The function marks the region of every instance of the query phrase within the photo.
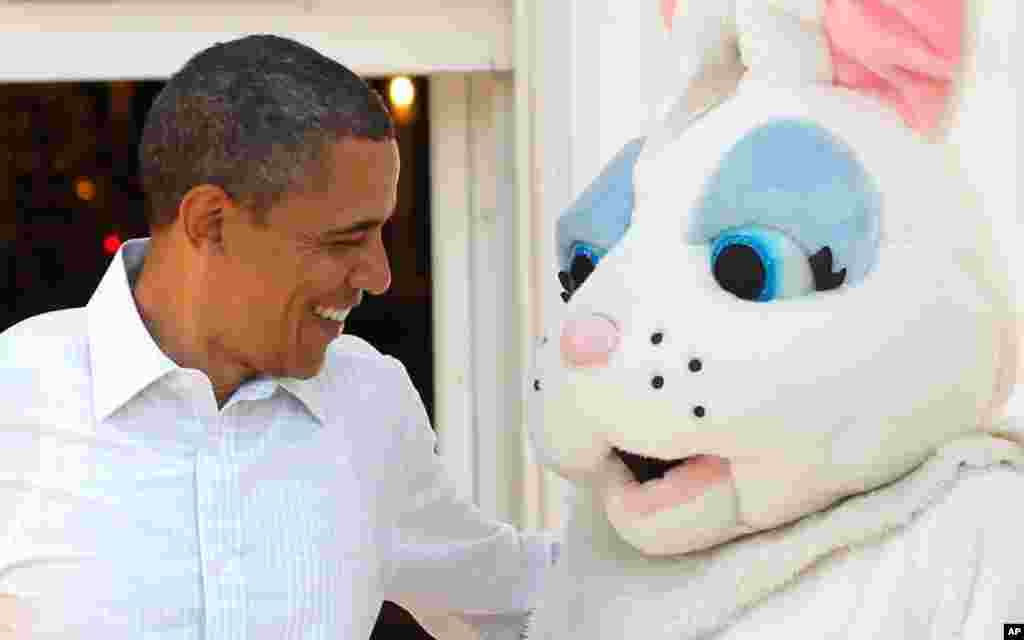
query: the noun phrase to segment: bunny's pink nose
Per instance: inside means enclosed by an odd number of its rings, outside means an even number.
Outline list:
[[[560,342],[562,357],[567,364],[577,367],[591,367],[607,365],[611,354],[617,349],[620,338],[619,330],[613,322],[604,316],[593,314],[582,318],[570,320],[563,329]]]

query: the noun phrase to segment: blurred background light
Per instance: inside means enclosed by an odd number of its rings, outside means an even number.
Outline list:
[[[88,202],[93,200],[96,194],[96,185],[92,180],[86,177],[76,179],[74,187],[76,196],[81,200]]]
[[[407,109],[412,106],[415,100],[415,88],[411,79],[405,76],[399,76],[390,80],[388,93],[390,100],[393,106],[398,109]]]
[[[104,252],[109,255],[114,255],[123,243],[118,233],[111,233],[106,235],[103,241]]]

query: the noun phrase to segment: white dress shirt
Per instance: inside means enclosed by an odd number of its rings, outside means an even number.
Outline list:
[[[210,379],[198,370],[180,368],[161,352],[142,323],[131,293],[149,243],[137,239],[122,246],[86,307],[48,313],[25,320],[0,336],[0,596],[15,596],[21,605],[18,638],[189,639],[302,639],[361,640],[369,637],[383,600],[411,596],[447,610],[480,613],[526,612],[558,546],[546,534],[524,535],[458,500],[434,450],[435,439],[420,399],[402,365],[355,337],[341,336],[330,345],[323,370],[311,380],[259,378],[246,383],[218,410]]]

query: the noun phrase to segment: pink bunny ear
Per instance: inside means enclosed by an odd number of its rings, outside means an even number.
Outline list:
[[[963,0],[826,0],[824,26],[832,56],[835,85],[873,93],[894,106],[912,128],[922,132],[931,131],[941,119],[953,87],[953,77],[962,55],[963,26],[965,21]]]

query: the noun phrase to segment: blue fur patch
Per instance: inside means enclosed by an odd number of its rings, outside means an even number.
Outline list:
[[[726,155],[707,185],[694,213],[687,241],[696,244],[709,243],[726,230],[752,224],[776,228],[786,233],[810,255],[827,246],[831,248],[837,270],[847,268],[847,284],[864,279],[877,259],[880,230],[881,196],[872,178],[847,145],[817,124],[796,120],[780,120],[758,127],[741,139]]]
[[[568,270],[573,257],[573,247],[578,243],[591,246],[602,253],[614,246],[623,236],[629,226],[634,206],[633,170],[646,138],[640,138],[631,141],[607,164],[600,174],[579,197],[559,218],[557,224],[557,256],[560,269]]]

